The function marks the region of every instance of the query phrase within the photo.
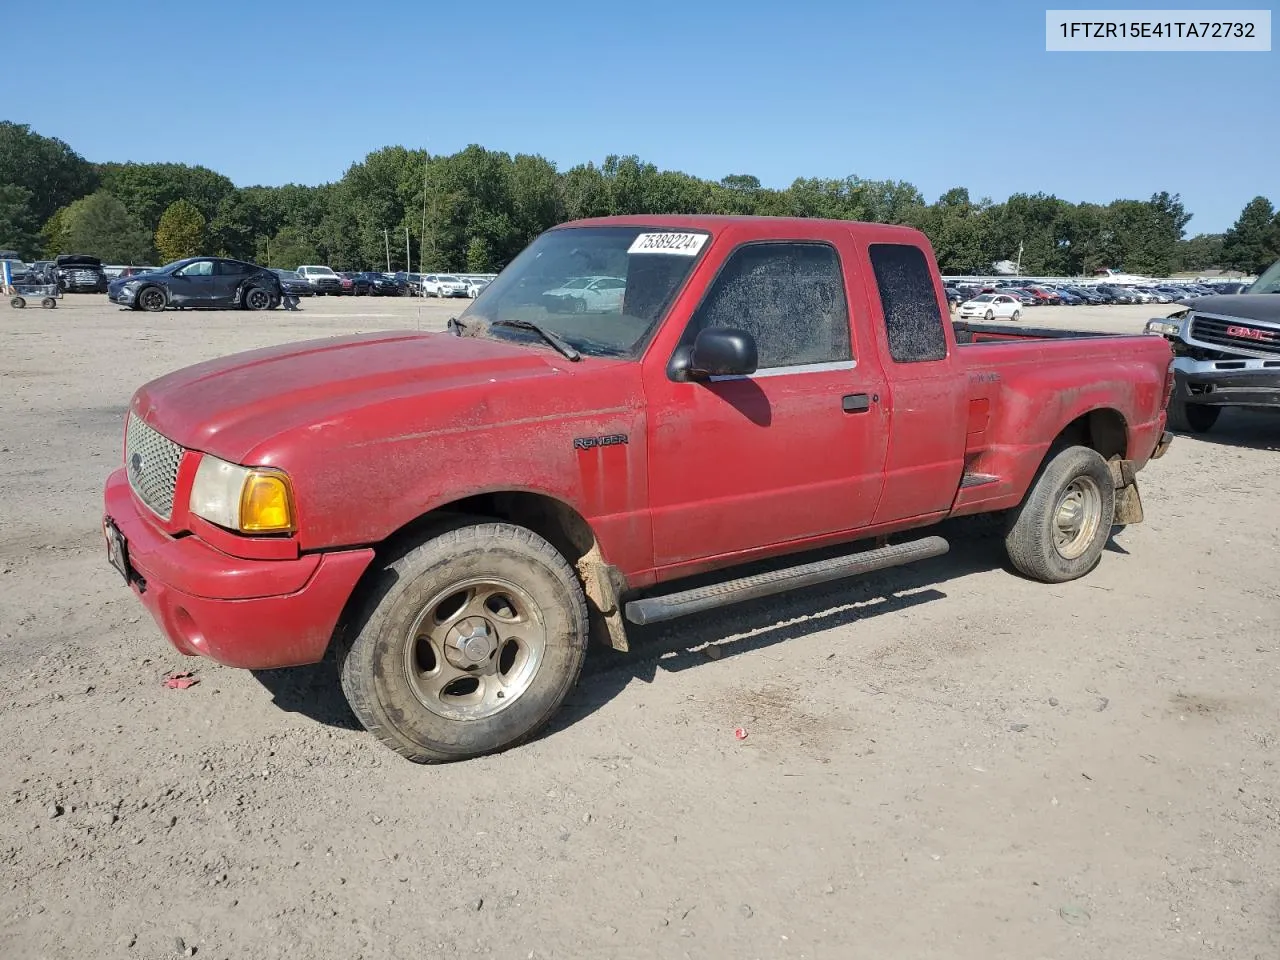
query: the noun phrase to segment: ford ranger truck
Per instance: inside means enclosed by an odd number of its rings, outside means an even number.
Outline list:
[[[1170,346],[1159,337],[1088,335],[951,323],[933,252],[924,234],[904,227],[808,219],[645,216],[574,221],[542,233],[442,333],[378,332],[281,345],[197,364],[142,385],[129,404],[121,465],[105,482],[107,557],[178,650],[235,667],[264,670],[334,659],[354,715],[383,743],[416,762],[440,762],[504,749],[535,733],[553,716],[578,679],[591,639],[626,651],[629,628],[943,554],[949,544],[927,529],[952,516],[1000,514],[1011,564],[1028,577],[1053,584],[1087,575],[1099,562],[1113,526],[1143,519],[1135,475],[1169,446],[1164,413],[1172,383]],[[591,275],[621,278],[622,297],[581,312],[549,293]]]
[[[1181,432],[1204,433],[1212,429],[1226,406],[1273,410],[1280,409],[1280,261],[1270,266],[1244,293],[1210,295],[1181,303],[1179,309],[1167,317],[1148,320],[1146,331],[1167,338],[1174,352],[1175,387],[1167,410],[1170,427]]]

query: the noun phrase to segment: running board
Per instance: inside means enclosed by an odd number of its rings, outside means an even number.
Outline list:
[[[932,536],[909,542],[767,572],[662,596],[629,601],[624,606],[627,621],[641,625],[664,621],[749,600],[940,556],[948,552],[950,544],[942,537]]]

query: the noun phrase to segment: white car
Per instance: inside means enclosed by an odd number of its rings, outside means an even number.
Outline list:
[[[424,296],[446,297],[467,297],[467,283],[454,275],[441,275],[431,274],[423,277],[423,290]]]
[[[1022,303],[1008,294],[991,293],[978,296],[961,304],[958,313],[959,319],[969,319],[978,318],[988,321],[999,318],[1017,321],[1021,319]]]
[[[315,265],[303,265],[296,268],[296,273],[309,284],[316,295],[328,294],[335,295],[342,295],[342,280],[329,266]]]
[[[479,295],[491,281],[485,278],[472,278],[467,281],[467,297],[474,299]]]
[[[545,292],[544,296],[558,298],[565,302],[571,312],[592,313],[621,312],[626,283],[622,278],[604,276],[574,278],[557,288]]]

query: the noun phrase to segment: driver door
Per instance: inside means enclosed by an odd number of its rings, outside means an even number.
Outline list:
[[[195,260],[171,274],[169,286],[170,294],[170,303],[175,306],[206,306],[212,299],[214,290],[214,264],[212,260]]]

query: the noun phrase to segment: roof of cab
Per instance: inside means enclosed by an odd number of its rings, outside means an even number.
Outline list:
[[[612,226],[641,227],[664,229],[696,229],[718,232],[733,226],[749,234],[757,234],[763,237],[775,234],[824,234],[833,231],[850,231],[868,238],[895,239],[899,242],[910,238],[916,241],[925,236],[913,227],[846,220],[792,217],[717,215],[645,215],[641,214],[580,219],[559,225],[553,229]]]

